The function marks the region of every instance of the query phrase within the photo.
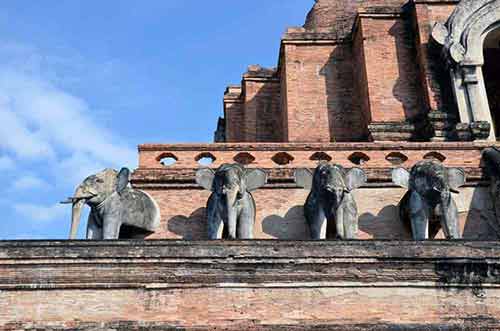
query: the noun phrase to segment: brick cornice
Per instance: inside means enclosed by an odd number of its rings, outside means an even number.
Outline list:
[[[0,290],[27,290],[141,288],[224,287],[238,288],[337,287],[355,286],[386,287],[449,287],[462,288],[473,287],[480,283],[483,288],[500,287],[500,242],[442,241],[417,242],[407,241],[263,241],[207,242],[163,241],[111,241],[103,242],[81,241],[0,241]]]
[[[335,151],[358,150],[372,150],[376,151],[393,150],[480,150],[490,146],[495,146],[500,147],[500,143],[482,142],[444,142],[440,143],[432,142],[359,142],[355,143],[228,143],[208,144],[204,143],[200,144],[157,144],[151,143],[138,145],[138,151],[237,151],[241,150],[248,151]]]

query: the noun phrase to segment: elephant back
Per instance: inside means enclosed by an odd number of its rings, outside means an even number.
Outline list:
[[[126,224],[141,228],[153,232],[158,228],[160,220],[159,208],[157,204],[153,199],[153,198],[146,193],[141,191],[130,189],[125,189],[120,195],[123,208],[122,209],[121,219]]]

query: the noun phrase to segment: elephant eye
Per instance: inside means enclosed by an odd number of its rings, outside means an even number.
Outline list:
[[[104,180],[99,178],[95,181],[98,183],[104,183]]]

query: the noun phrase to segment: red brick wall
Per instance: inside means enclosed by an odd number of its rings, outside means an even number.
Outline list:
[[[282,123],[282,119],[280,105],[280,85],[278,80],[256,80],[244,79],[244,113],[245,141],[252,142],[275,142],[282,141],[283,134],[281,129]]]
[[[149,241],[76,242],[72,241],[0,242],[0,331],[38,330],[57,331],[118,330],[122,331],[145,330],[226,331],[255,330],[259,331],[376,330],[497,330],[500,326],[500,294],[498,275],[500,264],[498,242],[444,241],[435,242],[381,241],[360,242],[352,241],[322,241],[318,242],[296,241],[229,241],[219,242]]]
[[[321,74],[328,65],[330,57],[336,46],[312,46],[284,45],[284,61],[282,61],[282,65],[286,66],[286,89],[288,142],[330,142],[330,135],[328,121],[326,86],[326,78]]]
[[[423,90],[424,102],[424,107],[430,110],[447,110],[456,111],[456,108],[452,93],[450,76],[446,71],[440,56],[440,49],[431,41],[431,34],[433,26],[438,22],[445,23],[454,9],[456,4],[452,3],[434,2],[415,4],[414,20],[415,34],[415,41],[417,45],[417,57],[420,69],[419,75]]]
[[[35,330],[50,330],[52,324],[56,330],[74,330],[73,326],[78,326],[80,330],[125,330],[150,329],[173,330],[173,326],[182,326],[182,330],[279,330],[364,330],[363,326],[379,330],[474,330],[477,325],[487,326],[483,330],[496,330],[488,328],[488,319],[492,326],[497,326],[500,313],[499,290],[491,286],[482,290],[484,297],[479,300],[472,290],[448,290],[434,288],[402,285],[386,287],[378,286],[329,286],[319,284],[306,287],[276,287],[267,288],[263,286],[245,287],[229,287],[204,286],[140,289],[77,290],[59,291],[26,291],[4,292],[0,293],[0,320],[12,322],[0,326],[0,330],[34,330],[30,327],[43,326]]]
[[[240,153],[245,152],[250,154],[256,159],[249,167],[257,167],[277,169],[292,169],[298,167],[314,167],[318,164],[313,158],[314,153],[323,152],[330,156],[335,162],[350,168],[354,165],[348,158],[355,153],[364,153],[370,159],[362,165],[367,168],[385,168],[393,166],[386,158],[390,153],[402,153],[408,160],[401,165],[408,167],[423,159],[427,153],[436,152],[443,154],[446,159],[444,163],[449,166],[455,166],[473,168],[479,167],[482,149],[489,145],[481,143],[366,143],[308,144],[258,143],[245,143],[241,144],[221,144],[213,145],[209,144],[147,145],[140,145],[139,162],[139,170],[190,169],[200,167],[196,160],[199,155],[208,153],[214,156],[215,161],[210,167],[217,167],[224,163],[235,163],[234,158]],[[279,165],[273,161],[273,157],[282,152],[287,152],[293,159],[288,165]],[[178,160],[173,166],[165,167],[160,164],[159,158],[165,154],[173,154]]]
[[[241,142],[245,141],[244,130],[244,110],[242,96],[242,90],[241,86],[228,86],[225,92],[224,97],[224,113],[226,125],[226,142]]]
[[[194,160],[201,153],[210,153],[217,159],[211,166],[215,168],[224,163],[234,163],[234,157],[243,152],[251,154],[255,159],[249,167],[259,167],[269,171],[269,185],[254,192],[258,212],[255,228],[255,238],[308,239],[308,232],[302,209],[308,192],[295,186],[293,180],[293,169],[304,167],[313,168],[318,164],[312,158],[315,153],[322,152],[330,156],[334,162],[349,168],[355,166],[349,159],[355,153],[363,153],[370,159],[361,166],[367,173],[369,182],[364,188],[355,192],[359,211],[360,230],[359,235],[362,239],[376,238],[381,239],[409,239],[410,233],[398,219],[397,206],[405,191],[391,185],[390,172],[392,168],[402,166],[408,168],[431,153],[439,153],[445,158],[444,165],[451,167],[462,167],[466,170],[469,186],[462,189],[460,194],[455,196],[459,208],[463,233],[467,238],[484,239],[494,234],[488,224],[489,220],[495,222],[491,206],[486,206],[490,199],[481,179],[480,152],[487,144],[471,143],[380,143],[338,144],[306,144],[302,145],[288,144],[235,144],[186,146],[178,145],[141,146],[140,167],[134,174],[134,186],[149,192],[160,205],[162,216],[161,229],[150,238],[169,238],[202,239],[206,237],[205,205],[210,193],[199,188],[194,182],[194,174],[198,166]],[[166,152],[174,154],[180,161],[171,167],[161,167],[156,158]],[[294,159],[287,165],[277,165],[272,159],[279,152],[287,152]],[[387,157],[395,153],[399,153],[408,159],[400,165],[391,164]]]
[[[368,126],[372,120],[369,100],[370,100],[368,88],[367,72],[364,48],[363,25],[358,24],[353,37],[353,75],[354,79],[353,102],[353,110],[359,112],[361,116],[363,129],[368,136]]]
[[[359,113],[353,110],[352,97],[353,87],[352,54],[350,44],[304,44],[286,44],[281,62],[283,69],[286,90],[287,134],[289,142],[336,142],[361,140],[364,133],[361,117]]]
[[[371,118],[373,122],[399,122],[412,118],[421,111],[421,92],[417,74],[416,59],[410,32],[403,18],[361,17],[361,23],[364,41],[363,45],[367,74],[369,103],[370,103]]]
[[[225,109],[226,129],[226,142],[241,142],[245,141],[244,136],[243,126],[244,122],[243,104],[240,102],[229,101],[224,104]]]

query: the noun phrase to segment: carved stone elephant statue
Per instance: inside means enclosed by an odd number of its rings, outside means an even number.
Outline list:
[[[247,169],[237,164],[224,164],[218,168],[215,172],[212,169],[206,168],[198,170],[196,174],[196,180],[198,184],[207,190],[213,191],[207,203],[208,238],[211,240],[220,239],[252,239],[256,214],[256,206],[253,198],[251,192],[265,185],[267,181],[267,176],[266,172],[260,169]]]
[[[447,168],[438,162],[425,160],[418,163],[413,166],[410,172],[403,168],[394,169],[392,173],[392,181],[397,185],[409,189],[399,204],[400,218],[404,221],[410,221],[412,232],[414,240],[427,240],[430,236],[430,232],[433,232],[432,236],[436,234],[439,229],[439,223],[447,239],[459,239],[461,236],[459,232],[458,215],[458,210],[451,193],[459,193],[457,189],[465,184],[465,174],[462,168]]]
[[[64,203],[73,204],[70,238],[75,240],[83,207],[86,203],[91,209],[89,216],[87,230],[87,239],[96,240],[104,240],[119,239],[122,231],[124,238],[132,237],[138,233],[144,235],[154,232],[158,228],[160,221],[160,213],[157,203],[146,193],[128,187],[130,171],[124,167],[120,172],[112,169],[108,169],[87,178],[78,186],[73,197]]]
[[[315,170],[314,174],[308,169],[297,169],[295,173],[295,178],[297,185],[311,190],[304,206],[304,213],[309,226],[312,238],[316,240],[323,239],[337,238],[344,239],[356,239],[358,230],[358,215],[357,206],[351,191],[365,184],[367,179],[363,170],[358,168],[354,168],[348,171],[339,165],[331,164],[325,162],[320,164]]]

